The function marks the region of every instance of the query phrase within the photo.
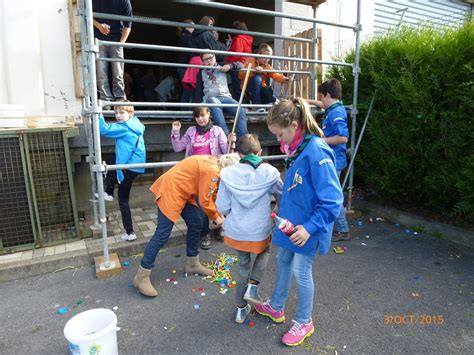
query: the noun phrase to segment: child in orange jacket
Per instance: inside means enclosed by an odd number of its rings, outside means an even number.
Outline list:
[[[247,87],[247,93],[253,105],[254,104],[266,104],[275,102],[276,100],[273,94],[273,91],[269,84],[269,80],[270,78],[280,83],[285,83],[290,80],[288,77],[280,73],[272,72],[266,72],[273,69],[269,63],[271,59],[269,58],[254,58],[248,57],[243,67],[247,68],[249,64],[257,71],[249,73],[249,79]],[[262,43],[257,50],[257,54],[272,56],[273,52],[272,47],[266,43]],[[240,79],[243,81],[246,73],[243,69],[239,74]]]
[[[187,257],[185,271],[189,273],[197,273],[207,276],[212,275],[212,270],[205,268],[199,261],[198,245],[202,226],[201,208],[208,217],[217,225],[222,225],[223,217],[218,213],[215,203],[219,181],[220,169],[238,162],[240,157],[236,154],[228,154],[218,157],[203,155],[193,155],[183,160],[158,178],[149,189],[154,193],[158,209],[157,216],[157,229],[147,245],[137,273],[133,281],[134,285],[143,295],[151,297],[157,296],[157,292],[150,282],[150,275],[155,263],[156,256],[168,240],[174,225],[181,215],[187,227],[186,244]]]

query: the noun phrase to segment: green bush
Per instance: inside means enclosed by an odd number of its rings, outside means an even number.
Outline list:
[[[377,89],[374,107],[356,161],[355,175],[366,185],[378,191],[378,195],[387,201],[394,201],[453,215],[467,221],[474,220],[474,23],[470,18],[461,28],[438,31],[429,28],[421,29],[405,28],[398,32],[391,33],[362,44],[360,52],[359,105],[358,128],[365,115],[364,111]],[[353,85],[352,68],[332,67],[329,76],[342,80],[344,101],[352,103]],[[341,60],[354,63],[354,51]]]

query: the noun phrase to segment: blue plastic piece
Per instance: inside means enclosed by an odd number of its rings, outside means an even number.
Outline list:
[[[58,314],[63,315],[68,313],[69,311],[70,310],[66,307],[62,307],[58,309],[57,312]]]

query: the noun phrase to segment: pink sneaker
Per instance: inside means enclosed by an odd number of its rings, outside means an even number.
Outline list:
[[[283,335],[282,339],[282,343],[288,346],[295,346],[299,345],[308,337],[314,333],[314,326],[312,320],[304,324],[299,323],[293,320],[293,324],[289,331]]]
[[[284,312],[283,310],[280,311],[274,310],[270,304],[270,300],[260,304],[255,304],[255,309],[258,313],[271,319],[276,323],[282,323],[285,321],[285,317]]]

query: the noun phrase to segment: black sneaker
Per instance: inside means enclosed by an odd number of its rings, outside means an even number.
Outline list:
[[[342,232],[334,231],[332,235],[332,242],[347,241],[351,240],[350,239],[350,235],[349,232]]]
[[[211,247],[211,243],[210,236],[208,233],[208,235],[201,237],[200,246],[201,249],[205,250],[209,250]]]

